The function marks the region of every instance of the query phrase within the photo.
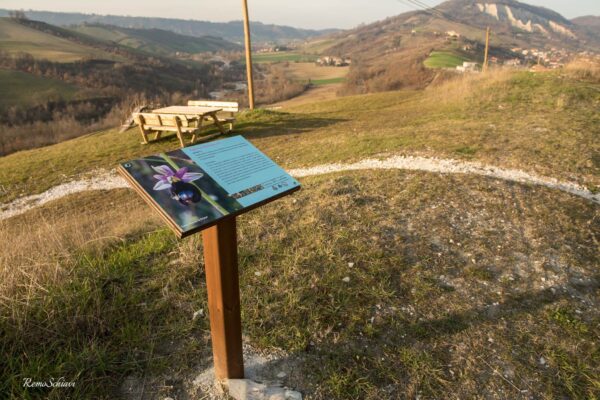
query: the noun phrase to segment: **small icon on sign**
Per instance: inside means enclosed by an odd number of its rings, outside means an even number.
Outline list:
[[[128,163],[124,164],[124,167],[127,168],[131,168],[132,166],[132,164],[131,163]]]

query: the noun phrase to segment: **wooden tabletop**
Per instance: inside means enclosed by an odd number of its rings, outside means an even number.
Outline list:
[[[222,110],[222,108],[214,107],[188,106],[171,106],[157,109],[156,109],[151,112],[161,114],[171,114],[194,115],[201,115],[213,113],[218,112]]]

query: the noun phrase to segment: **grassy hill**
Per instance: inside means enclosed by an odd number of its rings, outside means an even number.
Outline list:
[[[0,154],[4,154],[56,142],[62,139],[109,126],[124,118],[132,104],[137,101],[170,102],[172,96],[206,98],[211,91],[222,89],[223,83],[239,81],[243,75],[243,65],[236,64],[224,69],[218,64],[183,56],[172,57],[177,51],[188,52],[234,49],[238,46],[217,38],[198,38],[183,36],[167,31],[94,27],[87,33],[55,26],[34,20],[0,18],[0,68],[12,72],[3,74],[2,79],[18,78],[6,88],[20,92],[14,101],[6,96],[0,104],[14,107],[8,113],[6,109],[0,110],[0,121],[3,133],[0,137]],[[78,103],[73,102],[73,91],[78,92]],[[98,34],[96,38],[86,33]],[[38,124],[46,124],[44,129]]]
[[[244,37],[242,22],[238,20],[224,23],[218,23],[191,19],[189,20],[177,19],[103,15],[98,15],[75,13],[66,13],[30,10],[26,12],[28,18],[59,26],[69,26],[86,24],[94,24],[111,25],[126,28],[134,28],[157,29],[169,31],[182,35],[198,37],[210,36],[223,38],[236,43],[243,43]],[[308,38],[335,32],[333,29],[317,30],[302,29],[286,26],[268,24],[252,21],[251,26],[254,43],[271,43],[276,42],[285,43],[291,41],[302,41]],[[10,10],[0,9],[0,16],[8,16]],[[198,7],[198,17],[202,17],[201,7]]]
[[[597,327],[600,323],[598,264],[598,205],[556,190],[476,176],[408,171],[365,170],[301,178],[302,192],[243,216],[239,221],[241,294],[245,340],[251,350],[287,360],[282,365],[273,360],[275,375],[286,365],[292,366],[283,384],[302,390],[308,399],[475,398],[485,393],[491,397],[595,398],[600,388]],[[3,303],[0,326],[6,363],[0,383],[0,391],[16,397],[65,396],[64,391],[25,390],[21,380],[33,371],[44,376],[64,376],[84,383],[67,393],[78,398],[125,397],[125,387],[140,387],[159,396],[206,395],[191,383],[210,360],[209,319],[192,317],[197,310],[207,310],[200,238],[177,241],[130,189],[76,194],[0,223],[0,292]],[[579,182],[591,188],[600,187],[600,146],[598,139],[600,92],[599,72],[574,68],[554,73],[500,72],[454,80],[423,91],[401,91],[350,97],[299,106],[284,112],[260,110],[241,114],[237,134],[242,134],[287,169],[394,155],[417,155],[473,161]],[[130,158],[178,147],[173,135],[156,144],[142,146],[136,129],[122,134],[111,129],[52,146],[0,157],[1,202],[39,192],[83,174],[90,176]]]
[[[473,62],[482,62],[486,28],[490,26],[492,33],[490,55],[504,61],[515,57],[512,48],[551,50],[551,48],[568,49],[572,51],[600,49],[600,41],[582,24],[573,23],[557,13],[544,7],[537,7],[512,0],[504,0],[496,2],[484,2],[476,0],[449,0],[438,5],[432,10],[418,9],[347,31],[330,35],[305,46],[305,51],[311,48],[324,55],[348,56],[356,61],[346,82],[345,93],[360,93],[408,88],[423,88],[436,78],[436,72],[422,66],[432,51],[444,53],[452,52]],[[435,57],[427,60],[427,67],[434,65],[453,67],[461,60]],[[460,37],[451,39],[445,34],[451,31],[458,33]]]
[[[595,108],[600,100],[596,84],[584,75],[566,79],[558,72],[538,75],[527,72],[499,71],[491,75],[469,77],[423,91],[403,91],[347,97],[295,107],[286,112],[260,111],[241,115],[237,131],[256,142],[262,150],[280,160],[287,169],[331,162],[349,162],[369,156],[407,151],[428,155],[440,155],[484,162],[509,168],[523,168],[540,174],[568,179],[577,175],[581,182],[591,187],[600,186],[596,140],[598,115]],[[149,148],[139,145],[138,131],[132,129],[127,135],[108,131],[40,149],[29,150],[0,158],[0,184],[9,189],[0,199],[2,203],[18,196],[27,187],[29,193],[45,191],[66,177],[72,177],[96,168],[111,168],[119,162],[147,153]],[[169,139],[152,146],[149,150],[159,152],[176,146],[177,140],[172,134]],[[348,132],[335,148],[328,145],[341,132]],[[51,165],[56,174],[45,174],[44,165]],[[285,147],[290,135],[295,138],[294,147]],[[66,153],[73,155],[68,160],[62,156]],[[276,133],[285,126],[286,133]],[[513,114],[520,118],[505,118]],[[319,147],[318,153],[310,150]],[[465,153],[464,147],[473,150]]]
[[[177,53],[193,54],[197,53],[223,51],[237,51],[242,49],[242,47],[217,37],[206,36],[200,37],[195,37],[177,34],[170,31],[158,29],[135,29],[104,25],[93,25],[85,24],[70,28],[70,29],[98,39],[117,43],[121,45],[140,50],[150,54],[156,54],[168,56]]]
[[[68,63],[86,58],[90,58],[116,60],[120,58],[112,54],[81,44],[75,43],[70,40],[26,26],[8,18],[0,18],[0,50],[13,54],[25,52],[30,54],[36,58],[45,59],[56,62]]]
[[[36,77],[36,76],[22,72],[0,69],[0,88],[1,86],[4,94],[0,98],[0,110],[13,106],[28,106],[37,104],[41,104],[49,100],[63,99],[64,100],[71,100],[83,91],[74,86],[59,80]]]

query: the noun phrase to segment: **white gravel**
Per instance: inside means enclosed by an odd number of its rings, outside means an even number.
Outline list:
[[[326,164],[308,168],[294,169],[288,172],[293,176],[298,178],[347,171],[384,169],[382,170],[397,169],[433,172],[445,174],[473,174],[513,182],[537,185],[566,192],[596,203],[600,205],[600,194],[594,194],[586,188],[576,183],[561,181],[554,178],[539,176],[521,170],[500,168],[473,162],[466,162],[448,159],[431,158],[407,156],[395,156],[385,159],[366,159],[350,164]],[[65,183],[54,187],[40,194],[19,198],[9,203],[0,205],[0,221],[21,214],[34,208],[69,195],[90,190],[110,190],[129,187],[126,181],[114,171],[99,170],[90,178],[86,178]]]
[[[40,194],[33,195],[19,198],[7,204],[0,204],[0,221],[14,216],[22,214],[34,208],[69,195],[82,192],[94,190],[110,190],[129,187],[127,182],[114,171],[98,170],[93,177],[68,182],[54,187]]]
[[[296,177],[304,177],[344,171],[384,169],[398,169],[434,172],[445,174],[474,174],[513,182],[537,185],[563,191],[586,199],[600,205],[600,194],[594,194],[586,188],[576,183],[561,181],[554,178],[541,176],[514,169],[507,169],[485,165],[475,162],[468,162],[446,159],[405,156],[394,156],[386,159],[365,159],[352,164],[328,164],[308,168],[291,170],[291,174]]]

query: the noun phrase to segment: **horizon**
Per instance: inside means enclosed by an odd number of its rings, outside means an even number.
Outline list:
[[[360,25],[374,22],[417,9],[409,6],[397,0],[380,0],[382,4],[376,9],[369,8],[367,0],[333,0],[326,9],[332,11],[334,15],[329,16],[330,12],[323,12],[323,7],[314,0],[305,1],[300,8],[297,4],[280,7],[281,3],[274,0],[262,0],[255,3],[249,2],[251,21],[271,25],[281,25],[304,29],[351,29]],[[11,10],[22,10],[26,12],[41,12],[74,13],[131,17],[177,19],[191,21],[200,21],[218,23],[241,21],[241,8],[238,1],[230,0],[223,2],[223,10],[209,10],[213,14],[203,14],[202,6],[197,6],[198,14],[207,17],[189,18],[189,0],[171,0],[176,5],[165,12],[162,3],[145,3],[148,13],[132,13],[127,11],[131,6],[136,10],[140,9],[135,1],[124,4],[116,0],[109,0],[82,11],[80,2],[71,0],[56,0],[52,9],[46,9],[43,0],[23,0],[19,1],[9,0],[1,7]],[[557,12],[569,19],[591,15],[600,15],[600,3],[595,0],[574,0],[568,4],[561,0],[542,1],[538,0],[531,0],[523,3],[546,8]],[[338,10],[343,7],[346,13],[345,23],[328,23],[329,19],[339,21],[340,16]],[[431,3],[421,2],[433,6],[437,6],[445,1],[432,1]],[[185,16],[178,13],[181,8],[186,10]],[[320,18],[316,18],[313,13],[319,10]],[[277,16],[272,15],[272,10],[277,10]],[[37,8],[34,4],[41,4]]]

